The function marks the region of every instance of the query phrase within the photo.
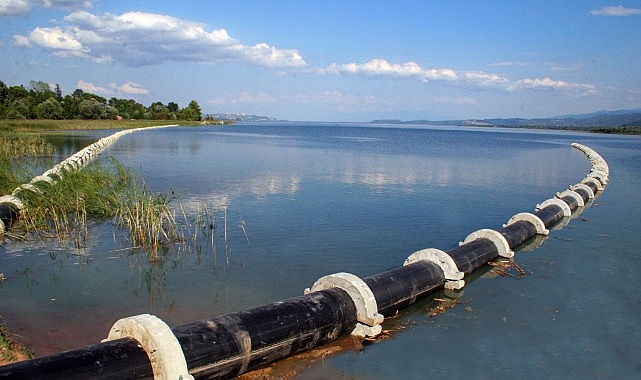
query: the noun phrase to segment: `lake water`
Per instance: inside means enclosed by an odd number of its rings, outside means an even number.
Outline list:
[[[495,275],[489,266],[473,274],[451,308],[436,314],[431,296],[385,322],[384,329],[394,331],[386,338],[306,364],[300,378],[389,379],[460,378],[592,378],[641,376],[641,197],[641,138],[634,137],[548,131],[473,128],[403,127],[350,124],[261,123],[210,127],[174,127],[125,135],[105,152],[141,174],[150,190],[172,195],[190,219],[205,209],[217,218],[213,247],[204,237],[196,249],[177,249],[158,264],[150,264],[143,254],[129,254],[127,242],[115,236],[111,222],[93,226],[86,249],[61,248],[56,242],[24,243],[6,239],[0,247],[0,271],[8,278],[0,284],[0,314],[21,341],[43,355],[99,342],[118,318],[145,313],[155,314],[172,326],[297,296],[323,275],[346,271],[363,277],[402,265],[407,256],[422,248],[452,249],[470,233],[482,228],[498,228],[517,212],[532,212],[537,204],[583,179],[591,168],[586,157],[569,144],[575,141],[593,148],[609,162],[612,182],[594,202],[562,229],[554,230],[538,248],[519,251],[514,259],[528,275],[517,278]],[[113,131],[70,132],[55,140],[64,156]],[[438,292],[437,298],[453,297]]]

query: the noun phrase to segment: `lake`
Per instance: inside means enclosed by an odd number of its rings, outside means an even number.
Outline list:
[[[390,336],[297,366],[301,378],[390,379],[457,378],[570,378],[637,377],[641,375],[641,204],[641,138],[573,132],[491,128],[463,128],[291,122],[167,128],[125,135],[103,153],[138,171],[151,191],[171,195],[173,204],[191,220],[205,211],[217,225],[212,238],[199,236],[197,248],[177,248],[152,265],[143,253],[131,253],[127,243],[109,222],[92,226],[86,248],[61,247],[53,241],[27,243],[6,239],[0,247],[0,271],[8,278],[0,283],[0,314],[14,333],[40,356],[99,342],[118,318],[145,313],[155,314],[172,326],[297,296],[320,277],[341,271],[364,277],[402,265],[409,254],[424,248],[452,249],[470,233],[482,228],[498,228],[517,212],[532,212],[537,204],[583,179],[591,169],[587,158],[569,145],[574,141],[589,146],[603,156],[610,166],[610,183],[601,195],[563,228],[555,229],[541,245],[516,252],[515,260],[526,275],[500,276],[488,266],[470,275],[465,288],[454,296],[438,292],[435,297],[447,301],[442,311],[431,298],[421,301],[383,323]],[[52,137],[61,158],[114,131],[80,131]]]

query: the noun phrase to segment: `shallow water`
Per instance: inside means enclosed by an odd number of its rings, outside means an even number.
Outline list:
[[[365,277],[400,265],[411,252],[428,247],[448,250],[478,228],[498,228],[517,212],[532,211],[537,204],[583,179],[591,167],[583,154],[569,146],[572,141],[589,145],[609,162],[612,181],[597,200],[564,228],[553,231],[538,249],[518,252],[515,260],[529,275],[519,279],[476,272],[452,308],[432,317],[430,300],[422,301],[385,323],[385,328],[399,331],[356,352],[350,351],[328,357],[300,376],[304,377],[390,379],[441,377],[509,378],[636,376],[641,373],[640,267],[641,205],[637,192],[641,184],[641,138],[563,132],[472,128],[466,129],[379,126],[351,124],[304,124],[286,123],[162,129],[126,135],[105,152],[140,172],[151,190],[173,195],[190,216],[203,207],[217,211],[216,246],[172,254],[160,265],[150,265],[142,254],[129,255],[126,241],[114,238],[110,222],[93,227],[88,247],[79,251],[61,249],[53,242],[27,244],[6,240],[0,247],[0,270],[8,279],[0,284],[0,312],[12,330],[40,355],[94,343],[105,337],[115,319],[150,312],[175,325],[296,296],[325,274],[346,271]],[[228,241],[222,237],[226,215]],[[95,139],[106,133],[92,132]]]

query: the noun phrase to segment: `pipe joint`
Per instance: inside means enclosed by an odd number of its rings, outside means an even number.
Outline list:
[[[583,190],[584,191],[588,194],[588,198],[590,199],[594,199],[595,195],[594,196],[594,191],[588,185],[581,183],[574,185],[569,187],[569,190],[573,191],[579,189]]]
[[[464,272],[460,271],[451,256],[441,250],[433,248],[426,248],[413,253],[406,259],[403,265],[404,266],[414,263],[421,260],[425,260],[435,264],[441,268],[445,276],[446,281],[444,287],[448,289],[454,290],[463,288],[465,285],[464,276]]]
[[[569,196],[575,199],[578,207],[583,207],[585,206],[584,199],[576,192],[572,190],[565,190],[567,191],[560,192],[555,195],[557,198],[561,199],[564,197]]]
[[[531,213],[523,212],[514,215],[509,219],[507,223],[502,226],[506,227],[516,222],[521,221],[525,221],[535,226],[538,235],[549,235],[549,230],[545,226],[544,222],[537,216]]]
[[[358,323],[351,334],[360,337],[375,336],[381,333],[382,329],[380,325],[384,321],[384,316],[378,313],[378,306],[374,294],[366,283],[358,277],[352,274],[344,272],[323,276],[315,282],[311,288],[305,289],[305,294],[332,288],[339,288],[347,292],[352,299],[356,307]]]
[[[102,342],[128,337],[136,339],[146,352],[153,370],[154,379],[161,380],[191,380],[195,379],[189,373],[184,354],[180,345],[177,339],[167,324],[160,319],[150,314],[144,314],[121,319],[115,322],[111,329],[107,338]]]
[[[603,191],[604,189],[603,185],[597,178],[593,177],[587,177],[581,181],[582,184],[586,184],[591,183],[595,186],[597,191]]]
[[[556,198],[551,198],[537,205],[536,208],[537,211],[542,209],[550,205],[554,205],[559,207],[562,209],[564,218],[565,217],[569,217],[573,214],[570,208],[567,203],[566,203],[560,199]]]
[[[503,235],[497,231],[490,229],[482,229],[472,233],[468,235],[464,241],[459,244],[462,245],[478,239],[487,239],[493,242],[497,249],[499,257],[511,258],[514,256],[514,252],[510,248],[509,244]]]

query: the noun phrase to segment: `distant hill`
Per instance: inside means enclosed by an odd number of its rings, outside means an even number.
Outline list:
[[[480,119],[454,120],[437,121],[423,120],[399,121],[401,120],[378,120],[372,121],[372,123],[383,124],[415,124],[453,126],[481,126],[490,127],[494,126],[507,127],[527,127],[569,129],[585,129],[592,130],[597,129],[628,128],[641,128],[641,109],[635,109],[633,110],[603,111],[587,114],[567,115],[550,118],[535,118],[531,119],[519,118],[502,118]]]

